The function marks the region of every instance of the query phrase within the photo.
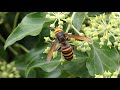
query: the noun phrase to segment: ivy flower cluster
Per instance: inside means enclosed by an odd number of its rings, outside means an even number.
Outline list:
[[[50,19],[50,20],[54,21],[50,26],[51,28],[55,28],[56,26],[55,27],[56,23],[57,22],[59,28],[63,28],[63,26],[64,22],[62,21],[69,22],[70,22],[70,18],[67,16],[71,13],[69,12],[48,12],[48,14],[46,14],[46,18]]]
[[[117,78],[119,74],[119,71],[116,71],[112,73],[110,71],[106,71],[102,74],[104,75],[95,75],[95,78]]]
[[[88,17],[89,19],[88,24],[89,24],[88,26],[82,25],[82,29],[83,31],[86,35],[87,36],[93,39],[94,41],[100,39],[100,43],[99,44],[101,48],[103,45],[106,45],[110,47],[111,48],[113,42],[113,45],[118,47],[118,50],[120,50],[120,12],[113,12],[110,14],[105,14],[105,13],[95,17]]]
[[[20,78],[20,76],[19,72],[15,66],[15,63],[13,62],[9,63],[9,64],[4,61],[2,63],[0,60],[0,78]]]

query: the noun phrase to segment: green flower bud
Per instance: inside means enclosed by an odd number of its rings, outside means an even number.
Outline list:
[[[52,31],[50,31],[50,37],[55,38],[55,33]]]
[[[120,47],[118,47],[119,52],[120,51]]]
[[[2,74],[2,77],[5,78],[9,75],[8,74],[5,70]]]
[[[75,42],[75,38],[72,38],[71,37],[70,42],[74,43]]]
[[[97,41],[99,39],[98,36],[96,36],[92,38],[92,40]]]
[[[97,24],[93,22],[92,24],[91,22],[92,27],[95,27],[96,29],[97,25]]]
[[[95,21],[98,21],[99,19],[99,17],[97,15],[95,18]]]
[[[118,42],[114,42],[114,46],[118,46]]]
[[[46,42],[53,41],[48,37],[44,37],[45,41]]]
[[[82,30],[85,31],[91,31],[91,28],[90,27],[86,27]]]
[[[16,77],[14,78],[20,78],[20,75],[18,74],[14,76]]]
[[[112,76],[118,76],[119,72],[116,71],[115,73],[114,71]]]
[[[106,29],[109,30],[113,29],[112,28],[112,26],[111,25],[107,25]]]
[[[114,38],[117,43],[119,41],[119,37],[116,37]]]
[[[61,16],[60,14],[60,19],[65,19],[65,15],[63,13]]]
[[[63,29],[63,26],[61,25],[57,26],[62,29]]]
[[[84,45],[86,47],[90,46],[89,45],[88,42],[85,42]]]
[[[80,51],[81,50],[81,46],[77,46],[77,50]]]
[[[104,44],[105,43],[101,41],[99,44],[100,45],[100,49]]]
[[[99,25],[98,28],[100,30],[104,30],[105,26],[104,28],[104,25]]]
[[[93,36],[98,36],[98,32],[94,31],[96,32],[93,32]]]
[[[118,43],[118,47],[120,47],[120,43]]]
[[[11,65],[9,64],[7,64],[7,68],[10,69],[11,67]]]
[[[114,30],[115,35],[116,34],[120,33],[120,30],[118,28]]]
[[[117,76],[111,76],[111,78],[117,78]]]
[[[63,64],[65,60],[62,58],[60,60],[61,65],[63,65]]]
[[[105,70],[104,75],[106,77],[110,77],[112,73],[108,71],[107,73]]]
[[[85,31],[85,34],[88,36],[92,36],[92,32],[90,31]]]
[[[46,14],[46,18],[50,19],[48,18],[50,18],[50,14]]]
[[[108,33],[108,37],[111,37],[112,36],[111,33]]]
[[[12,71],[16,71],[17,69],[18,68],[14,67],[13,66]]]
[[[57,56],[57,51],[53,52],[53,58],[56,58]]]
[[[90,51],[92,49],[90,47],[86,47],[86,51]]]
[[[50,47],[47,47],[44,51],[43,53],[48,53],[50,49]]]
[[[106,40],[109,38],[107,34],[106,36],[104,36],[102,37]]]
[[[69,12],[64,12],[64,15],[68,16],[67,15],[71,13]]]
[[[1,66],[1,70],[4,71],[5,70],[5,66]]]
[[[70,24],[72,23],[71,18],[67,18],[66,21],[69,25]]]
[[[101,36],[100,41],[104,42],[106,40],[102,37]]]
[[[8,75],[9,78],[13,78],[14,76],[12,73]]]
[[[80,36],[84,36],[84,33],[79,33]]]
[[[53,21],[57,18],[54,16],[50,16],[49,19]]]
[[[76,59],[77,59],[75,54],[73,54],[73,58]]]
[[[108,39],[107,46],[109,46],[111,49],[112,44]]]
[[[74,44],[75,46],[79,46],[83,43],[80,41],[79,41],[75,40]]]
[[[85,52],[86,50],[86,48],[84,47],[80,49],[82,50],[80,51]]]
[[[116,24],[116,20],[114,19],[112,19],[110,20],[111,24]]]
[[[55,28],[55,24],[50,24],[51,29],[52,28]]]
[[[59,25],[63,25],[63,21],[59,21],[58,23]]]
[[[95,75],[95,78],[103,78],[103,75]]]

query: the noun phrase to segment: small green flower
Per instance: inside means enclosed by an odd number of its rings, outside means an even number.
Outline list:
[[[14,76],[12,73],[8,75],[9,78],[13,78]]]
[[[54,51],[53,54],[53,58],[56,58],[57,56],[57,51]]]
[[[62,66],[65,61],[62,57],[60,60],[60,63]]]
[[[50,14],[46,14],[46,18],[50,19],[48,18],[50,18]]]
[[[81,50],[82,52],[86,52],[86,48],[84,47],[82,47]]]
[[[66,21],[68,24],[71,24],[72,22],[70,18],[67,18]]]
[[[49,19],[53,21],[57,18],[54,16],[50,16]]]
[[[118,46],[118,42],[114,42],[114,46]]]
[[[44,51],[45,52],[42,52],[47,54],[49,52],[50,48],[51,47],[47,47]]]
[[[96,75],[95,73],[95,78],[104,78],[103,75]]]
[[[112,44],[108,39],[107,46],[109,46],[111,49]]]
[[[52,42],[53,41],[49,38],[51,37],[44,37],[45,41],[46,42],[50,42],[48,41]]]
[[[86,47],[86,51],[90,51],[92,49],[90,47]]]
[[[4,73],[3,71],[1,76],[4,78],[5,78],[9,75],[8,74],[5,70]]]
[[[99,43],[100,47],[101,48],[104,44],[104,42],[102,41]]]
[[[112,28],[112,26],[111,25],[107,25],[106,29],[109,30],[113,29]]]
[[[55,28],[55,24],[50,24],[51,29],[52,28]]]
[[[50,29],[50,37],[55,38],[55,34],[53,30],[52,32]]]
[[[86,47],[90,46],[89,45],[88,42],[85,42],[84,45]]]

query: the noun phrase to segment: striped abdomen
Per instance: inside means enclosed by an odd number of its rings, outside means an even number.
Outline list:
[[[63,45],[63,43],[61,49],[63,55],[65,59],[69,61],[73,59],[73,51],[72,47],[68,44]]]

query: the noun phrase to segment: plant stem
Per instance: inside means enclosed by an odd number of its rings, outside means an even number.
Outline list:
[[[70,26],[81,36],[79,31],[72,25]]]
[[[69,30],[71,25],[69,24],[67,28],[65,33],[68,33]]]
[[[16,56],[17,55],[18,55],[17,51],[15,51],[11,46],[7,48]],[[5,39],[3,38],[1,34],[0,35],[0,40],[4,43],[5,43]]]
[[[27,53],[31,52],[30,51],[22,45],[21,44],[17,44],[14,46],[19,47]]]
[[[13,29],[16,27],[18,18],[20,13],[21,12],[17,12],[14,19]]]
[[[69,23],[65,33],[68,33],[69,30],[72,24],[73,23],[70,24]],[[74,15],[75,17],[76,12],[73,12],[72,16],[71,17],[71,23],[73,21]]]
[[[71,20],[72,22],[74,17],[76,13],[77,12],[73,12],[72,17],[71,15]]]

